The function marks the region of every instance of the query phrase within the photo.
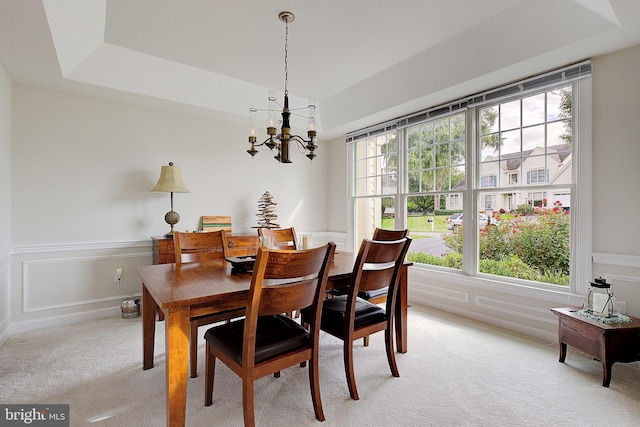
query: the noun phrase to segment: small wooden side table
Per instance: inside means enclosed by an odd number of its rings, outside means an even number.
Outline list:
[[[608,387],[611,380],[612,365],[617,362],[627,363],[636,361],[640,361],[640,319],[630,316],[631,323],[607,324],[596,321],[577,314],[581,308],[575,307],[567,308],[551,308],[552,312],[559,316],[559,362],[564,363],[568,345],[573,347],[601,361],[603,370],[603,386]]]

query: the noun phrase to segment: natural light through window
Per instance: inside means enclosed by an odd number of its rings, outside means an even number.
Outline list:
[[[577,212],[572,211],[572,201],[578,186],[573,167],[575,149],[579,144],[573,124],[578,122],[579,112],[574,106],[574,92],[579,78],[565,82],[566,75],[558,73],[551,78],[540,78],[534,89],[523,90],[524,85],[512,84],[490,103],[485,93],[397,120],[396,126],[386,125],[385,132],[374,131],[354,142],[354,181],[355,243],[371,236],[374,228],[408,228],[413,239],[408,258],[416,264],[460,271],[470,275],[487,274],[501,276],[507,280],[537,282],[565,287],[569,286],[571,273],[572,223]]]

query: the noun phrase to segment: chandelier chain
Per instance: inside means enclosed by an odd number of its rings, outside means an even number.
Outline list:
[[[284,95],[288,95],[288,31],[289,18],[285,19],[285,44],[284,51],[285,55],[284,59],[285,71],[285,86]]]

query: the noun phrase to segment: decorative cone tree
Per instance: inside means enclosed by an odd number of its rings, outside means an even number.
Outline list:
[[[277,218],[277,215],[275,213],[275,206],[278,204],[273,201],[273,197],[267,190],[261,197],[258,202],[258,213],[255,215],[259,218],[258,222],[258,226],[252,228],[264,228],[271,229],[280,228],[280,225],[274,222]]]

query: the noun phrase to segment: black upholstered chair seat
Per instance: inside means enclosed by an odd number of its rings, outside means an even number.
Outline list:
[[[331,334],[339,337],[343,335],[347,297],[346,295],[341,295],[325,300],[323,304],[321,320],[321,329]],[[386,321],[386,315],[385,310],[378,306],[358,297],[356,300],[356,306],[354,324],[354,329],[358,329],[367,325]],[[307,308],[302,310],[302,315],[303,321],[308,318],[310,314]]]
[[[255,365],[274,357],[309,345],[309,334],[303,327],[292,319],[281,315],[259,317],[257,325],[257,332],[255,354]],[[245,318],[212,328],[205,333],[205,339],[210,342],[238,363],[242,365],[242,349]]]
[[[385,295],[388,293],[388,287],[387,287],[379,289],[364,291],[358,293],[358,296],[365,299],[369,299],[374,298]]]
[[[377,297],[385,295],[388,293],[388,286],[383,288],[374,290],[360,291],[358,292],[358,296],[366,300]],[[331,289],[331,293],[336,296],[343,295],[347,295],[349,290],[345,289],[337,288],[339,289]]]

